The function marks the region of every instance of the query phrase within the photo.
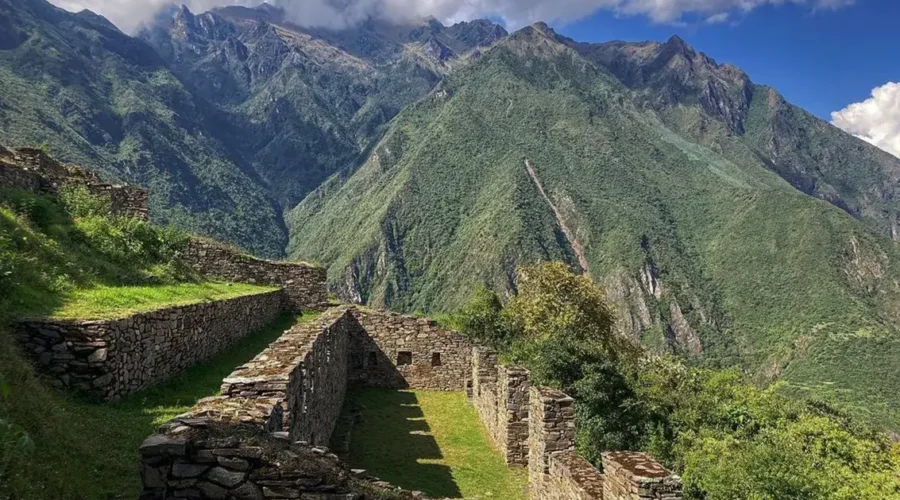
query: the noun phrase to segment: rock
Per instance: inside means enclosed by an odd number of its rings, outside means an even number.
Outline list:
[[[142,471],[143,484],[144,484],[146,488],[166,488],[166,479],[168,471],[168,467],[165,466],[161,467],[155,467],[147,465],[144,465]]]
[[[108,352],[108,348],[102,348],[97,350],[88,357],[88,362],[101,362],[106,361]]]
[[[264,500],[264,495],[260,488],[256,485],[250,482],[247,482],[237,488],[230,491],[231,495],[237,500]]]
[[[187,447],[185,441],[174,438],[164,435],[157,434],[149,437],[140,445],[140,452],[142,456],[160,455],[177,456],[185,456],[187,453]]]
[[[188,463],[178,462],[172,467],[172,475],[177,478],[193,478],[198,477],[208,470],[210,466],[204,465],[192,464]]]
[[[207,479],[213,482],[229,488],[236,486],[242,482],[246,476],[246,474],[242,472],[234,472],[221,467],[215,467],[206,474]]]
[[[219,457],[217,461],[220,466],[233,470],[242,471],[248,471],[250,468],[250,464],[248,461],[238,458],[233,458]]]
[[[92,384],[95,388],[105,387],[111,383],[113,378],[113,373],[108,373],[95,379]]]
[[[205,498],[216,500],[224,499],[227,497],[228,493],[227,489],[209,482],[202,481],[198,483],[197,487],[201,492]]]
[[[263,493],[266,498],[289,499],[298,499],[302,497],[299,491],[295,489],[272,487],[263,487]]]

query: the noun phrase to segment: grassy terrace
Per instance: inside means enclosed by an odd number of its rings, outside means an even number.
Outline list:
[[[361,416],[352,429],[350,449],[346,459],[352,467],[365,469],[374,476],[406,489],[422,491],[433,497],[504,500],[521,500],[525,498],[526,473],[524,469],[510,469],[488,440],[485,430],[473,408],[467,404],[464,392],[398,391],[366,388],[351,390],[345,405],[345,413],[360,412]]]
[[[136,498],[140,491],[138,446],[157,426],[186,411],[199,399],[217,394],[222,380],[238,366],[250,360],[293,325],[314,319],[318,314],[295,315],[284,314],[271,325],[246,337],[213,359],[194,366],[164,383],[136,394],[118,403],[100,404],[79,400],[49,389],[30,376],[23,384],[30,390],[13,392],[8,395],[11,407],[17,410],[19,421],[25,424],[35,443],[34,459],[14,470],[10,479],[19,499],[91,499]],[[0,363],[12,362],[14,371],[24,375],[28,369],[6,349],[14,343],[0,338]]]
[[[113,319],[167,307],[191,304],[226,299],[272,291],[278,288],[241,284],[233,284],[213,282],[203,283],[183,283],[168,285],[140,286],[99,286],[86,289],[77,289],[68,294],[60,305],[49,316],[54,319]]]

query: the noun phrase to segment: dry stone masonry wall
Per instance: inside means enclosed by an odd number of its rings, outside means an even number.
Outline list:
[[[469,396],[495,446],[504,456],[509,466],[527,466],[530,497],[537,500],[681,500],[681,480],[645,454],[629,452],[608,453],[603,455],[604,474],[575,453],[575,400],[562,392],[548,388],[532,386],[528,370],[498,364],[496,352],[476,346],[472,354],[472,379]]]
[[[313,445],[327,444],[340,413],[347,385],[347,354],[351,331],[359,327],[354,317],[345,309],[338,309],[324,314],[314,322],[300,325],[288,331],[250,362],[237,368],[223,383],[220,393],[227,398],[252,399],[277,399],[285,403],[284,430],[289,430],[294,437]]]
[[[281,291],[273,291],[224,300],[172,307],[112,320],[86,321],[28,321],[17,324],[17,331],[25,350],[36,362],[39,369],[50,376],[55,386],[96,393],[109,400],[114,400],[164,380],[193,364],[211,357],[247,334],[270,323],[282,309]]]
[[[254,499],[283,498],[317,500],[362,500],[382,498],[388,486],[382,483],[362,485],[335,456],[319,445],[327,442],[338,418],[348,381],[350,346],[366,334],[355,309],[342,308],[326,312],[315,321],[292,328],[250,362],[239,367],[222,382],[222,396],[202,400],[188,413],[163,426],[141,446],[143,489],[141,500],[159,500],[172,498],[233,499]],[[366,313],[366,324],[406,332],[407,324],[388,314],[385,322],[376,321],[375,313]],[[404,499],[425,497],[390,487],[391,498]],[[433,345],[441,345],[439,338]]]
[[[0,147],[0,188],[25,190],[37,193],[57,194],[60,188],[66,184],[76,184],[84,186],[90,193],[107,197],[111,203],[111,212],[116,215],[140,219],[145,221],[149,220],[149,205],[147,191],[136,186],[106,183],[95,173],[76,166],[62,164],[51,158],[41,150],[29,148],[20,148],[13,152]]]
[[[529,397],[530,381],[528,371],[522,368],[497,365],[497,353],[480,347],[474,347],[472,357],[472,382],[471,400],[487,429],[489,436],[497,449],[503,454],[507,464],[511,466],[525,466],[528,462],[529,411]]]
[[[376,387],[445,390],[464,390],[471,368],[471,344],[460,334],[438,326],[434,321],[391,313],[354,309],[352,313],[362,327],[352,339],[349,356],[350,366],[350,379],[353,383]]]
[[[270,261],[257,259],[215,242],[194,237],[188,244],[181,258],[201,274],[229,281],[283,287],[285,294],[285,308],[293,311],[312,310],[325,310],[328,306],[326,270],[322,268],[300,263]]]

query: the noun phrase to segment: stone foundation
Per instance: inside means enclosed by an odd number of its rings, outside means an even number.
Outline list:
[[[325,310],[328,306],[328,299],[325,269],[300,263],[280,262],[257,259],[226,246],[206,239],[192,238],[183,252],[182,259],[201,274],[211,277],[233,282],[277,286],[285,290],[285,308],[293,311],[314,310]]]
[[[108,400],[114,400],[167,379],[191,365],[213,356],[247,334],[270,323],[281,312],[282,298],[280,290],[218,301],[171,307],[114,320],[84,321],[28,321],[17,324],[17,332],[26,353],[34,359],[39,370],[50,377],[53,384],[61,388],[94,393]]]
[[[352,313],[361,327],[351,340],[349,359],[351,382],[372,387],[444,390],[464,390],[471,368],[471,344],[460,334],[438,326],[434,321],[391,313],[354,309]]]

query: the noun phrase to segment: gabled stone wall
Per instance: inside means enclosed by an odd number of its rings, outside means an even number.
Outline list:
[[[280,312],[283,299],[280,290],[216,301],[171,307],[114,320],[84,321],[63,321],[49,320],[20,322],[16,329],[25,352],[33,358],[39,371],[49,376],[52,384],[61,388],[95,393],[108,400],[114,400],[169,378],[191,365],[211,357],[247,334],[270,323]]]
[[[478,412],[495,447],[502,453],[507,464],[511,466],[524,466],[528,464],[529,402],[530,379],[528,371],[522,368],[505,366],[497,363],[497,353],[481,347],[474,347],[472,357],[472,387],[471,402]]]
[[[392,313],[357,309],[351,311],[362,328],[351,340],[350,353],[350,379],[352,383],[374,387],[446,390],[464,390],[471,370],[471,344],[459,333],[440,327],[435,321]]]
[[[198,272],[206,276],[234,282],[266,285],[282,287],[285,292],[285,308],[293,311],[314,310],[323,310],[328,307],[327,280],[326,269],[300,263],[271,261],[258,259],[216,242],[199,238],[192,238],[182,253],[182,259]]]

